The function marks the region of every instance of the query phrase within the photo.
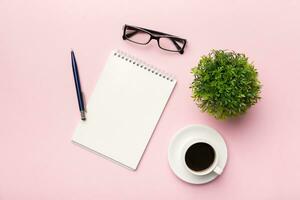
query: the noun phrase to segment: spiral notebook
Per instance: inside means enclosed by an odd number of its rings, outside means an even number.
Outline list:
[[[136,169],[154,130],[166,105],[176,83],[176,80],[171,76],[147,64],[140,60],[120,51],[113,51],[109,57],[98,81],[95,89],[87,106],[87,120],[80,122],[72,138],[73,141],[121,164],[133,170]]]

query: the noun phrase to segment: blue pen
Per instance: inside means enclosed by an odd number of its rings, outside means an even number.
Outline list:
[[[74,51],[72,49],[71,53],[71,57],[73,73],[74,79],[76,90],[78,102],[80,112],[81,116],[81,120],[86,120],[85,113],[85,109],[84,104],[83,97],[81,89],[80,81],[79,76],[77,65],[77,63],[75,57]]]

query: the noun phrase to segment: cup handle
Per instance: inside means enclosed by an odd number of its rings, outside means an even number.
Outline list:
[[[216,166],[213,171],[217,174],[220,175],[221,175],[221,174],[223,171],[223,169],[218,166]]]

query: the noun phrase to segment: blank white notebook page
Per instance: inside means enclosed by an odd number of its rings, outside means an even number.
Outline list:
[[[87,106],[87,120],[80,122],[71,140],[116,161],[134,170],[136,169],[145,149],[165,107],[176,83],[175,79],[164,74],[150,67],[138,60],[126,55],[127,54],[117,51],[113,51],[109,57],[97,83],[93,93]]]

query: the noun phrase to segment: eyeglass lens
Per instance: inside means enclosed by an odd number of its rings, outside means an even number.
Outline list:
[[[179,51],[183,48],[184,44],[184,41],[176,38],[165,37],[161,37],[159,40],[159,44],[160,48],[171,51]]]
[[[136,43],[143,44],[147,44],[149,42],[151,37],[149,33],[144,32],[138,29],[133,28],[129,27],[126,27],[125,32],[125,37],[129,40]]]

